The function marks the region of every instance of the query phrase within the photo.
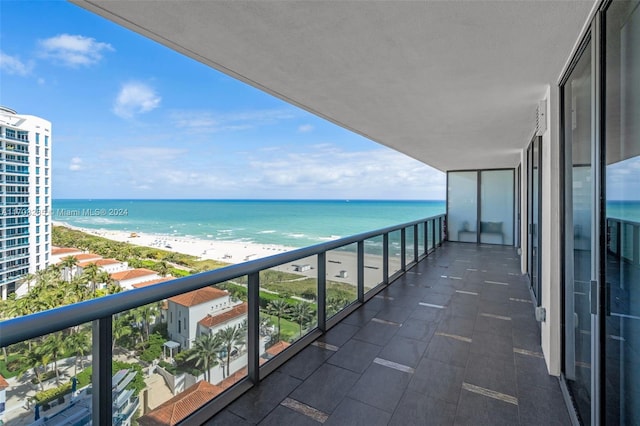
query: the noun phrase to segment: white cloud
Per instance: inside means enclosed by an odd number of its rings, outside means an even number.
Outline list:
[[[0,69],[8,74],[13,75],[26,76],[31,72],[32,66],[31,62],[28,64],[21,61],[18,57],[9,55],[5,53],[0,51]]]
[[[41,49],[40,54],[41,57],[50,59],[63,66],[74,68],[93,65],[99,62],[103,57],[103,52],[108,51],[113,51],[114,49],[109,43],[99,42],[92,38],[79,35],[61,34],[44,40],[40,40],[39,44]]]
[[[239,131],[267,125],[273,125],[283,120],[291,119],[296,116],[294,110],[270,109],[268,110],[254,110],[225,113],[219,113],[212,111],[174,111],[171,115],[171,119],[176,127],[183,128],[192,133],[213,133],[225,131]]]
[[[135,115],[148,112],[158,107],[161,101],[161,97],[156,93],[154,89],[144,83],[136,82],[131,82],[122,86],[114,103],[113,112],[120,117],[127,119],[134,117]]]
[[[302,133],[306,133],[311,132],[314,128],[314,126],[310,124],[303,124],[305,125],[300,125],[298,128],[298,132]]]
[[[73,157],[71,160],[69,167],[69,170],[72,171],[78,171],[82,169],[84,167],[82,166],[83,160],[79,157]]]

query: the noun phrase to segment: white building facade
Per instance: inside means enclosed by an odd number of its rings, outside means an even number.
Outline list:
[[[51,147],[52,141],[51,122],[35,116],[18,114],[9,108],[0,107],[0,296],[4,299],[15,290],[24,275],[46,268],[50,262],[51,250]]]

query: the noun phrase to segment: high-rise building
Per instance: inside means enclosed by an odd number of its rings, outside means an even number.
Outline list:
[[[45,268],[49,263],[51,243],[51,123],[39,117],[19,114],[15,111],[4,107],[0,107],[0,290],[3,301],[10,294],[16,291],[22,277]]]

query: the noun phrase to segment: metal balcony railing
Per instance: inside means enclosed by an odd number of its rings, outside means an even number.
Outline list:
[[[445,214],[431,217],[339,239],[174,280],[86,301],[0,322],[0,347],[4,347],[91,322],[93,332],[92,347],[92,412],[93,424],[112,424],[112,344],[114,315],[196,290],[246,277],[247,326],[246,330],[247,375],[192,414],[187,420],[200,424],[252,387],[269,374],[400,276],[409,268],[440,246],[445,237]],[[292,344],[262,364],[260,344],[261,329],[260,318],[260,272],[290,264],[314,256],[318,259],[315,271],[306,269],[307,277],[315,278],[317,286],[314,326]],[[358,295],[354,301],[329,318],[332,313],[327,308],[327,266],[336,267],[336,252],[354,247],[356,271],[349,271]],[[381,272],[379,282],[370,284],[369,288],[365,288],[365,272],[373,269]],[[366,264],[374,256],[371,251],[372,242],[379,246],[375,254],[379,267]]]

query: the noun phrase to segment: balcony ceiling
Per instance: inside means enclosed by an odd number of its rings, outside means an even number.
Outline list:
[[[533,136],[536,103],[545,96],[546,84],[555,84],[593,5],[593,1],[414,1],[225,1],[71,0],[77,4],[271,94],[441,170],[476,168],[515,167],[519,161],[519,152]]]

